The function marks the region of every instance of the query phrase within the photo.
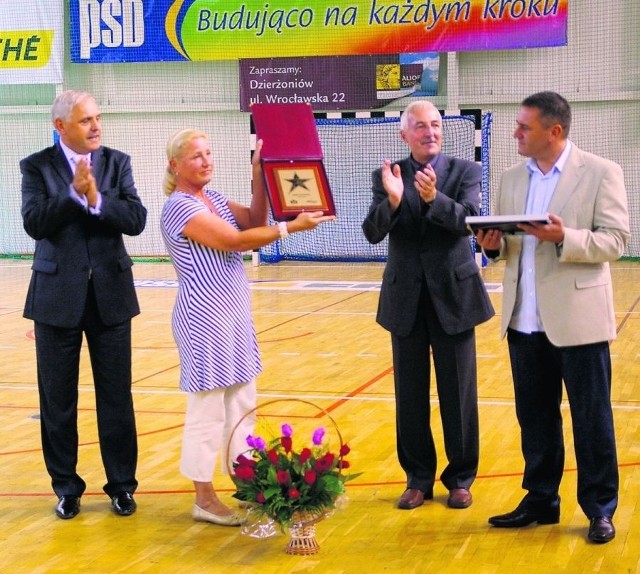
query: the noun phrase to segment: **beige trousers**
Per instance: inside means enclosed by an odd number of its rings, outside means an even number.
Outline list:
[[[210,482],[213,478],[218,453],[222,451],[225,466],[222,470],[226,473],[238,455],[249,449],[245,438],[255,430],[256,384],[255,379],[247,383],[239,383],[232,386],[208,391],[187,393],[187,402],[180,468],[181,473],[186,477],[197,482]]]

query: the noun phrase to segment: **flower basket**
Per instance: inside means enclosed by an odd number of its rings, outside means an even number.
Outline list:
[[[290,539],[286,549],[286,553],[304,555],[318,553],[319,546],[315,536],[317,522],[330,515],[345,495],[344,483],[358,475],[345,475],[343,471],[350,466],[344,457],[351,451],[344,442],[336,423],[328,413],[313,403],[299,399],[276,399],[260,405],[244,415],[254,417],[257,422],[267,420],[267,416],[258,418],[254,413],[276,403],[295,402],[310,406],[319,411],[319,415],[310,419],[316,424],[316,420],[328,421],[332,435],[339,443],[335,449],[323,426],[307,434],[296,431],[286,423],[276,432],[266,427],[257,429],[260,434],[246,436],[248,450],[238,456],[235,461],[228,461],[230,477],[236,486],[236,491],[233,496],[250,507],[247,522],[255,519],[256,528],[243,529],[243,533],[258,537],[265,537],[274,533],[274,529],[268,527],[268,523],[279,525],[281,530],[289,529]],[[307,446],[297,447],[307,437],[311,439]],[[239,425],[241,420],[230,434],[230,443]]]
[[[316,523],[325,517],[323,514],[318,515],[307,511],[295,511],[292,523],[289,530],[290,537],[286,549],[286,554],[301,555],[307,555],[316,554],[319,550],[319,545],[316,539]]]

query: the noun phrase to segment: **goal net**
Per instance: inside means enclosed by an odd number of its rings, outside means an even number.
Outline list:
[[[324,162],[336,209],[337,218],[334,222],[319,226],[311,233],[294,234],[260,249],[260,260],[264,262],[275,262],[283,260],[322,261],[385,261],[387,253],[387,239],[376,245],[369,244],[361,230],[362,223],[368,212],[372,197],[371,173],[374,169],[380,167],[386,158],[396,162],[409,154],[406,144],[400,138],[400,117],[316,119],[317,127],[323,150]],[[483,209],[488,208],[488,186],[490,114],[484,114],[479,131],[474,117],[444,115],[443,120],[443,153],[463,159],[482,162],[483,171]],[[480,146],[476,138],[480,131]],[[470,249],[475,247],[470,239]]]

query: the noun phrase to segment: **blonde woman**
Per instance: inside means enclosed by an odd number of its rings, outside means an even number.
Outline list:
[[[250,294],[242,253],[266,245],[291,233],[313,229],[319,224],[335,218],[318,212],[304,212],[292,221],[267,226],[269,205],[260,163],[261,140],[257,145],[252,162],[252,197],[250,206],[244,206],[207,187],[211,180],[214,168],[212,149],[207,135],[200,131],[188,129],[177,132],[168,142],[164,190],[168,197],[162,210],[161,227],[164,241],[176,271],[179,285],[172,318],[172,327],[180,358],[180,388],[188,394],[180,469],[182,474],[194,482],[195,502],[192,513],[193,519],[228,526],[239,526],[242,517],[218,499],[212,480],[218,453],[233,459],[245,448],[244,438],[253,431],[254,421],[249,417],[243,418],[256,404],[256,378],[262,368],[250,306]],[[233,435],[239,440],[226,451],[230,432],[242,418],[242,424]]]

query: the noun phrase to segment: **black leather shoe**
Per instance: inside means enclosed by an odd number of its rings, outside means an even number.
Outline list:
[[[112,508],[115,513],[121,516],[128,516],[134,514],[137,508],[137,505],[131,493],[123,491],[118,493],[112,497]]]
[[[62,519],[71,519],[78,515],[80,511],[80,497],[71,495],[64,495],[59,498],[58,503],[55,508],[55,512],[58,517]]]
[[[544,508],[536,508],[523,504],[519,505],[514,511],[501,515],[494,516],[489,519],[489,523],[495,527],[504,528],[517,528],[527,526],[533,523],[542,524],[555,524],[559,522],[560,510],[559,503]]]
[[[605,543],[611,541],[615,536],[615,529],[611,519],[608,517],[596,517],[591,519],[588,534],[588,539],[593,542],[598,543]]]

